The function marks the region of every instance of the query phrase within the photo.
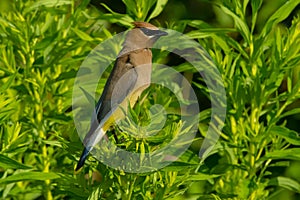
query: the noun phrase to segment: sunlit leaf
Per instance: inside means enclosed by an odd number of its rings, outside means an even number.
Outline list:
[[[5,184],[9,183],[22,181],[39,180],[43,181],[41,180],[57,179],[61,177],[56,173],[52,172],[47,173],[41,172],[19,172],[21,173],[17,173],[2,179],[0,179],[0,184],[7,183]]]

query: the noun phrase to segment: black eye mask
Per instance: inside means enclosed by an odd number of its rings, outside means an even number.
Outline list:
[[[160,36],[167,35],[167,33],[163,31],[159,30],[153,30],[142,27],[143,28],[140,28],[143,32],[145,35],[150,36]]]

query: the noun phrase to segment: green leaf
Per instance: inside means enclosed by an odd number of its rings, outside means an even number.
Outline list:
[[[122,0],[122,2],[126,5],[127,13],[128,13],[133,16],[137,16],[138,15],[137,10],[137,3],[133,0]]]
[[[86,91],[86,90],[81,87],[79,87],[80,89],[84,94],[87,99],[91,105],[96,105],[97,103],[93,96]]]
[[[29,166],[27,166],[12,159],[8,157],[1,154],[0,155],[0,167],[6,169],[31,169],[31,167]]]
[[[279,186],[284,188],[295,192],[300,193],[300,184],[296,181],[292,179],[287,177],[282,177],[280,176],[269,180],[268,185],[271,186]]]
[[[290,148],[292,149],[280,150],[275,151],[271,152],[269,152],[261,159],[285,159],[296,160],[300,160],[300,148]]]
[[[291,161],[279,161],[274,163],[273,163],[268,166],[271,167],[289,167],[291,164],[290,165]]]
[[[186,180],[189,181],[198,181],[212,179],[220,176],[222,175],[210,174],[199,173],[194,175],[189,175]]]
[[[258,13],[259,10],[261,6],[263,1],[261,0],[251,0],[252,13]]]
[[[270,32],[273,26],[287,18],[294,9],[300,2],[300,0],[292,0],[288,1],[285,1],[287,2],[283,5],[270,17],[269,18],[264,27],[261,33],[261,37],[263,37]]]
[[[251,0],[252,13],[251,32],[252,34],[255,28],[257,17],[257,16],[259,12],[259,10],[262,4],[263,0]],[[245,6],[244,12],[246,13],[246,8]]]
[[[49,45],[50,47],[51,43],[55,41],[55,39],[56,41],[58,37],[58,33],[56,33],[51,36],[52,37],[47,37],[42,40],[35,45],[34,48],[40,50],[45,50]]]
[[[300,138],[298,133],[285,127],[277,126],[275,126],[271,128],[270,132],[275,135],[277,135],[283,137],[287,141],[292,144],[296,145],[300,145]]]
[[[76,28],[72,28],[72,29],[76,35],[82,39],[82,40],[89,41],[93,41],[94,39],[86,33]]]
[[[56,146],[62,148],[63,147],[61,143],[62,142],[57,141],[45,140],[43,140],[43,143],[48,145],[51,146]]]
[[[237,50],[247,59],[249,59],[249,56],[243,47],[235,40],[230,37],[227,38],[227,43]]]
[[[101,199],[101,189],[102,191],[101,187],[98,187],[94,190],[93,191],[88,198],[88,200],[96,200]]]
[[[57,79],[56,77],[56,81],[55,79],[56,83],[58,81],[69,79],[75,78],[77,73],[78,72],[74,69],[69,70],[71,71],[63,72],[61,73]]]
[[[233,12],[226,7],[222,5],[219,5],[220,7],[223,11],[223,12],[232,17],[235,23],[235,24],[245,40],[246,40],[249,45],[250,42],[250,33],[249,28],[246,22],[242,20],[242,18],[238,16]]]
[[[193,165],[185,163],[174,161],[176,162],[173,162],[169,165],[161,169],[161,171],[184,171],[188,169],[191,169],[193,166],[194,168],[198,165]]]
[[[189,150],[186,151],[182,154],[178,160],[178,162],[181,162],[191,164],[199,164],[200,160],[198,156],[198,155],[193,152]]]
[[[150,16],[149,16],[147,21],[150,21],[151,19],[156,17],[162,12],[168,1],[169,0],[157,0],[156,5],[153,11]]]
[[[299,114],[300,112],[300,108],[295,108],[286,112],[281,115],[280,114],[280,118],[282,118],[292,115]]]
[[[0,180],[0,184],[5,183],[7,184],[10,183],[22,181],[31,180],[45,180],[61,178],[59,177],[61,176],[56,173],[51,172],[47,173],[41,172],[22,172],[20,173],[14,174],[5,178],[1,179]]]
[[[6,91],[12,84],[15,79],[16,75],[16,73],[12,75],[11,75],[5,83],[1,85],[0,90],[0,92]]]
[[[101,18],[107,20],[112,23],[118,23],[122,25],[127,27],[131,27],[134,25],[131,23],[135,21],[128,15],[126,14],[120,14],[113,11],[106,5],[103,3],[100,4],[112,14],[106,14],[101,16]]]
[[[50,0],[40,0],[34,3],[29,7],[24,10],[24,13],[26,13],[36,9],[38,9],[43,6],[48,7],[52,7],[61,6],[65,5],[72,4],[73,1],[69,0],[54,0],[56,1]]]

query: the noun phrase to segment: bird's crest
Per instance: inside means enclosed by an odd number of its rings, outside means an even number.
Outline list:
[[[145,22],[140,22],[136,21],[138,22],[133,22],[133,24],[135,27],[136,28],[146,28],[154,30],[158,30],[159,29],[155,26],[149,23]]]

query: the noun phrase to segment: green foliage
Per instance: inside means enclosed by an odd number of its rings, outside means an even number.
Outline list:
[[[8,10],[2,11],[0,18],[0,34],[1,46],[0,51],[1,101],[1,119],[0,123],[1,139],[0,147],[1,157],[1,194],[3,198],[22,199],[31,199],[41,196],[50,199],[54,198],[52,191],[56,187],[52,180],[60,178],[59,174],[66,170],[72,173],[73,165],[70,159],[73,155],[65,150],[69,142],[75,142],[80,144],[74,133],[71,114],[66,112],[72,103],[71,94],[73,79],[76,74],[76,66],[80,65],[85,56],[99,41],[97,27],[92,16],[92,10],[86,10],[87,0],[76,6],[73,1],[21,1],[13,2],[7,1]],[[61,164],[65,165],[62,169]],[[62,195],[58,194],[56,198]]]
[[[53,0],[40,1],[26,0],[12,2],[4,0],[0,3],[0,177],[0,194],[3,199],[169,199],[193,198],[198,199],[278,199],[288,190],[295,193],[300,193],[299,177],[284,174],[283,171],[296,161],[300,160],[300,144],[299,131],[291,128],[289,120],[293,117],[299,120],[300,76],[300,16],[294,18],[291,26],[287,28],[280,23],[286,19],[300,2],[299,0],[287,1],[265,21],[259,21],[263,4],[263,0],[243,1],[217,1],[212,4],[217,12],[232,19],[233,27],[214,26],[203,21],[190,19],[166,23],[168,28],[184,32],[191,38],[197,40],[208,52],[219,69],[223,79],[227,96],[227,114],[225,124],[217,144],[204,160],[197,156],[209,123],[211,110],[205,108],[200,112],[199,135],[190,148],[170,165],[157,171],[141,174],[132,174],[112,169],[97,161],[90,156],[82,172],[74,175],[74,167],[82,149],[82,145],[74,127],[71,110],[74,79],[80,65],[87,55],[97,44],[114,35],[109,23],[115,23],[124,27],[131,27],[133,21],[149,21],[157,18],[166,8],[168,0],[124,0],[119,2],[126,6],[126,13],[117,13],[103,3],[105,14],[89,5],[89,1]],[[170,92],[159,86],[151,86],[134,108],[129,110],[131,116],[122,121],[124,129],[115,128],[119,141],[115,141],[119,147],[143,154],[161,148],[174,138],[182,136],[186,131],[178,116],[178,103],[174,97],[169,98]],[[209,91],[191,66],[185,62],[172,67],[186,76],[192,83],[197,92],[203,94],[203,98],[209,98]],[[140,132],[134,128],[133,124],[148,125],[152,118],[157,124],[166,120],[166,125],[156,135],[146,139],[139,136]],[[170,52],[154,52],[154,62],[166,63]],[[160,118],[160,107],[150,107],[155,104],[159,104],[171,114],[165,119]],[[113,134],[109,131],[108,136],[110,140],[114,140]],[[90,102],[94,100],[83,90]],[[149,127],[148,133],[158,131]],[[129,132],[139,137],[129,136]],[[103,86],[104,80],[98,84]]]
[[[190,25],[201,30],[201,35],[194,31],[187,33],[194,38],[208,38],[199,42],[210,49],[210,54],[221,70],[226,88],[228,100],[228,110],[225,125],[220,143],[223,147],[220,151],[222,158],[218,162],[226,167],[223,176],[217,180],[211,192],[216,191],[219,197],[223,199],[227,195],[237,199],[265,199],[277,189],[269,186],[279,186],[299,193],[299,183],[287,177],[277,176],[274,170],[284,160],[298,160],[299,133],[286,128],[286,116],[299,114],[299,109],[293,107],[300,96],[299,80],[293,81],[300,63],[299,55],[300,49],[299,42],[299,33],[300,21],[298,17],[293,20],[292,26],[288,29],[277,23],[285,19],[299,3],[299,1],[289,1],[274,13],[265,24],[261,32],[255,34],[256,15],[261,5],[261,1],[251,1],[252,17],[249,26],[246,13],[247,2],[228,2],[224,4],[216,4],[224,12],[233,18],[235,29],[243,38],[240,42],[235,41],[223,31],[213,31],[211,27],[200,21],[190,21]]]

